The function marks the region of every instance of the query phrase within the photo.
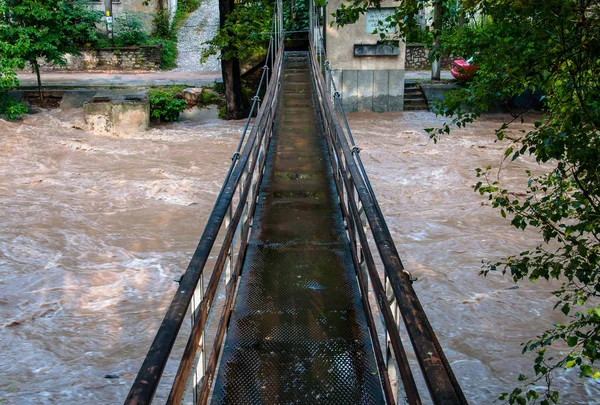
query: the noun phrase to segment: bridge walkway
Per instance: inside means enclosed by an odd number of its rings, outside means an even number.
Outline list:
[[[259,195],[255,217],[232,314],[213,392],[212,404],[279,403],[376,404],[384,403],[381,386],[348,240],[336,191],[325,139],[317,116],[307,53],[288,53],[284,60],[282,96]]]

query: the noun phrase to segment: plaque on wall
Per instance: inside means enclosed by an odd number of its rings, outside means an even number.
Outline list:
[[[371,8],[367,9],[366,18],[366,34],[372,34],[375,32],[380,33],[383,28],[385,33],[395,33],[397,28],[392,27],[390,23],[386,21],[386,18],[395,14],[395,8],[391,7],[392,8],[379,8],[381,9]],[[381,20],[381,24],[379,23]]]

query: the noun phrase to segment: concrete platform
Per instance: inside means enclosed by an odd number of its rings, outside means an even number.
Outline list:
[[[119,73],[63,72],[49,72],[41,74],[42,84],[45,89],[56,88],[60,89],[71,88],[104,88],[127,87],[150,87],[172,85],[184,85],[190,87],[200,87],[212,84],[216,81],[222,81],[221,72],[182,72],[162,71],[160,72],[128,73]],[[37,88],[37,80],[35,74],[24,72],[19,72],[18,77],[21,89]]]

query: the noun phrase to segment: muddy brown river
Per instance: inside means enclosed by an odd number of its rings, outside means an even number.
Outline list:
[[[175,289],[174,280],[187,266],[219,190],[242,129],[243,122],[224,122],[207,113],[205,119],[155,127],[141,136],[124,138],[86,132],[80,110],[51,110],[11,123],[0,120],[0,391],[0,404],[122,404]],[[405,266],[419,279],[414,286],[469,401],[473,404],[487,404],[516,383],[519,373],[531,374],[532,356],[522,356],[520,344],[563,317],[552,311],[553,301],[550,292],[558,285],[543,282],[515,284],[502,275],[477,276],[482,263],[535,246],[541,238],[533,231],[517,231],[488,205],[487,199],[474,193],[475,168],[499,164],[505,145],[494,142],[494,131],[503,117],[489,115],[467,130],[457,131],[434,144],[421,129],[438,125],[442,120],[427,112],[384,113],[356,113],[349,115],[356,141]],[[578,380],[576,370],[556,374],[554,381],[568,404],[600,403],[600,384],[590,379]],[[502,173],[506,184],[521,184],[526,178],[524,169],[541,170],[531,159],[519,159]]]

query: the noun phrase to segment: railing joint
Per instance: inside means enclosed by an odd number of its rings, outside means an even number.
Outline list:
[[[403,272],[407,277],[411,284],[417,281],[418,279],[417,277],[413,277],[411,272],[407,270],[403,270]]]

